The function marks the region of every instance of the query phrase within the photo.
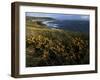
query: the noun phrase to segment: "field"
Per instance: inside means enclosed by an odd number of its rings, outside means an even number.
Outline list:
[[[66,65],[76,65],[85,64],[89,64],[89,36],[87,34],[79,32],[71,31],[63,29],[54,28],[50,28],[38,21],[31,21],[31,19],[30,18],[26,18],[26,67],[30,67],[45,66],[49,66]]]

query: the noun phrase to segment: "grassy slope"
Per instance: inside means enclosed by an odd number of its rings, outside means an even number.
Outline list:
[[[27,25],[26,30],[26,65],[27,67],[40,66],[47,66],[62,65],[66,65],[83,64],[88,64],[89,62],[89,55],[88,44],[89,46],[88,40],[88,36],[85,35],[81,33],[66,31],[58,29],[51,29],[47,28],[44,24],[44,26],[38,25],[38,24],[34,22],[34,23],[29,22],[25,25]]]

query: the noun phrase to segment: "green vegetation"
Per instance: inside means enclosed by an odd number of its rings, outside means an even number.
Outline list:
[[[42,24],[39,22],[32,22],[28,20],[27,19],[26,26],[27,26],[26,29],[26,67],[30,67],[43,66],[49,66],[66,65],[89,64],[89,42],[88,35],[77,32],[65,31],[66,30],[57,29],[53,29],[47,28],[47,26]]]

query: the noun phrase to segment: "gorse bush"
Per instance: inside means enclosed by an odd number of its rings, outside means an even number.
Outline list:
[[[27,67],[44,66],[49,66],[64,65],[87,64],[89,64],[89,47],[88,36],[84,34],[75,32],[66,31],[58,29],[49,29],[43,28],[45,29],[39,28],[27,27],[26,44],[26,65]]]

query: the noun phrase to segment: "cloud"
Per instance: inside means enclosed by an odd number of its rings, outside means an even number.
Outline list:
[[[81,16],[81,19],[84,20],[89,20],[89,16]]]

